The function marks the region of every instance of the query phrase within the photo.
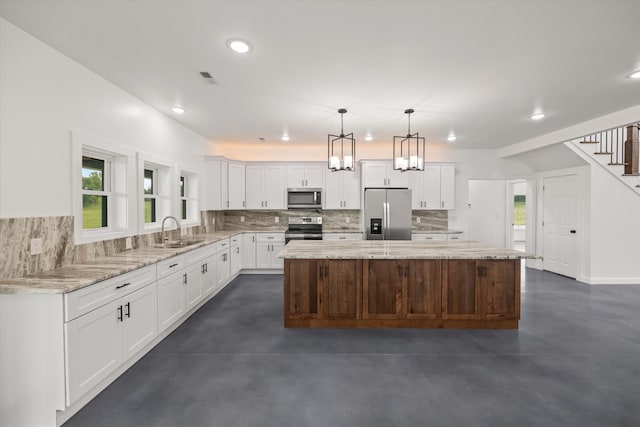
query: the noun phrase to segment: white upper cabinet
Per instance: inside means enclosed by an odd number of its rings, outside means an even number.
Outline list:
[[[358,171],[339,171],[333,172],[325,167],[325,188],[323,193],[324,201],[324,209],[360,209],[360,175]]]
[[[287,166],[287,188],[303,188],[307,187],[312,188],[323,188],[323,164],[305,164],[302,163],[298,164],[292,164]]]
[[[417,210],[441,210],[454,209],[455,175],[455,165],[447,165],[425,164],[425,171],[419,172],[417,171],[407,172],[410,176],[410,188],[412,191],[412,209]]]
[[[362,163],[362,176],[363,188],[409,188],[409,178],[408,173],[395,170],[393,168],[392,161],[367,161]]]
[[[228,165],[228,209],[234,210],[245,209],[245,165],[240,163],[230,163]]]
[[[207,158],[205,162],[205,174],[204,172],[205,181],[204,186],[205,190],[204,199],[204,210],[220,210],[227,209],[229,204],[228,179],[228,165],[227,161],[219,159],[211,159]]]
[[[245,185],[246,189],[245,196],[247,209],[285,209],[286,177],[287,170],[286,166],[278,165],[247,165],[245,168]]]

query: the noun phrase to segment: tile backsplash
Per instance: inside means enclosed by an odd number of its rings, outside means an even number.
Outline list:
[[[114,239],[78,245],[74,244],[73,216],[57,216],[50,217],[0,218],[0,279],[27,276],[60,267],[118,253],[125,250],[125,238]],[[262,230],[285,231],[288,226],[288,218],[294,216],[323,216],[323,229],[358,232],[362,230],[360,210],[261,210],[257,211],[241,210],[237,211],[201,211],[201,226],[186,228],[186,235],[224,230],[234,231],[251,230]],[[412,211],[412,227],[414,231],[446,230],[448,226],[448,211]],[[132,236],[132,248],[146,247],[161,241],[160,232]],[[40,255],[30,255],[30,243],[33,238],[42,238],[43,250]],[[177,231],[170,232],[170,239],[177,239]]]

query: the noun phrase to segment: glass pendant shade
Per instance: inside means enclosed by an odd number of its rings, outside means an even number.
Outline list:
[[[411,134],[410,125],[410,115],[415,111],[412,109],[408,109],[404,111],[408,116],[408,131],[406,136],[393,136],[393,165],[395,170],[408,171],[420,171],[424,170],[425,149],[425,137],[420,137],[418,133]]]
[[[352,132],[345,135],[343,129],[343,116],[347,111],[346,109],[342,108],[337,111],[341,116],[341,131],[340,135],[328,134],[328,168],[333,172],[342,170],[351,171],[355,171],[355,139]]]

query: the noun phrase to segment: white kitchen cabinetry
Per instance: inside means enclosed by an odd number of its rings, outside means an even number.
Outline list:
[[[245,209],[245,165],[240,163],[235,163],[229,162],[228,167],[228,209],[235,210]]]
[[[339,171],[333,172],[325,167],[325,189],[323,193],[324,201],[324,209],[360,209],[360,176],[358,171]]]
[[[184,270],[178,271],[165,277],[159,278],[157,283],[158,301],[158,331],[159,333],[165,330],[184,315],[186,313],[184,300],[185,296],[184,288],[185,282],[185,275]]]
[[[247,209],[285,209],[286,173],[286,166],[276,165],[248,165],[245,167],[246,185],[246,189],[245,196]]]
[[[303,188],[307,187],[312,188],[323,188],[323,165],[317,164],[293,164],[287,166],[287,188]]]
[[[361,233],[324,233],[323,236],[323,240],[363,240],[363,234]]]
[[[362,178],[363,188],[408,188],[409,184],[409,172],[402,172],[394,169],[391,161],[362,161]]]
[[[229,208],[229,185],[228,181],[229,175],[228,166],[228,162],[224,160],[216,158],[205,158],[205,171],[204,175],[205,179],[204,187],[205,189],[204,206],[205,210],[223,210]]]
[[[121,287],[112,295],[117,299],[111,298],[98,307],[65,323],[66,365],[67,383],[66,404],[71,405],[80,397],[107,377],[121,364],[139,351],[157,336],[157,300],[155,283],[148,284],[143,287],[135,286],[136,278],[132,273],[126,283],[132,283],[131,288]],[[83,310],[76,306],[79,299],[73,298],[67,312],[78,312]],[[89,288],[75,292],[84,293],[91,293]],[[124,291],[130,293],[120,296]]]
[[[409,188],[412,190],[412,210],[445,210],[454,208],[455,174],[455,165],[442,165],[426,164],[424,172],[415,171],[411,172]]]
[[[243,233],[242,237],[243,241],[242,243],[243,247],[242,252],[243,255],[242,260],[242,267],[245,269],[256,269],[256,233]]]
[[[185,305],[185,311],[188,311],[199,303],[202,299],[203,295],[201,283],[202,267],[200,264],[192,264],[186,268],[184,280]]]
[[[465,241],[466,239],[465,233],[452,233],[447,235],[447,240],[450,241]]]
[[[222,289],[227,283],[230,277],[230,261],[229,257],[230,247],[229,249],[230,244],[229,239],[224,239],[216,243],[216,290],[218,291]]]
[[[433,240],[434,241],[447,241],[447,234],[442,233],[412,233],[412,240],[421,241]]]
[[[284,268],[284,260],[277,257],[278,253],[285,247],[285,240],[284,233],[257,233],[256,254],[256,268],[261,269]]]
[[[230,276],[233,277],[237,275],[242,268],[243,262],[243,248],[242,235],[238,234],[230,238],[230,245],[229,256]]]

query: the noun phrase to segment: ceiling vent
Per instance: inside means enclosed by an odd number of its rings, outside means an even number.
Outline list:
[[[206,71],[201,71],[200,74],[206,82],[212,85],[218,85],[219,83],[210,73]]]

